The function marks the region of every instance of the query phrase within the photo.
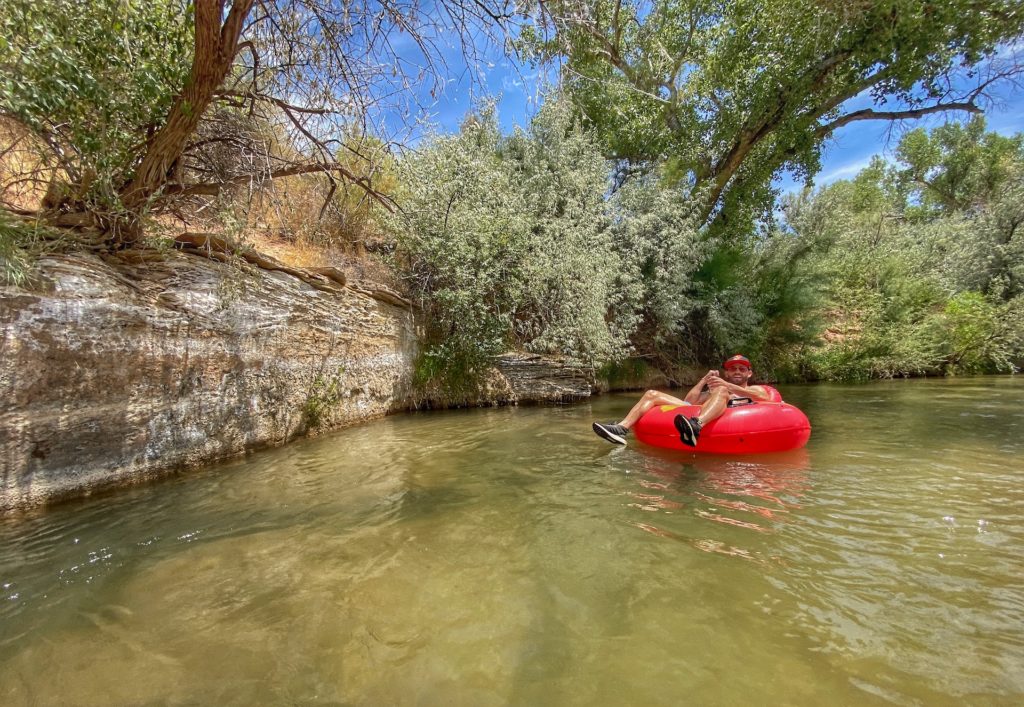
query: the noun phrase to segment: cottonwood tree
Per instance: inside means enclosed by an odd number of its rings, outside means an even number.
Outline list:
[[[695,198],[700,220],[718,227],[731,221],[743,223],[772,205],[771,178],[784,169],[810,177],[818,170],[822,148],[840,127],[859,121],[895,121],[954,111],[968,114],[981,112],[997,84],[1017,81],[1021,69],[1006,48],[1024,33],[1024,7],[1016,0],[678,0],[542,0],[538,21],[522,35],[522,44],[540,60],[559,60],[562,78],[624,174],[667,166],[666,174],[680,181]]]
[[[916,196],[921,208],[926,212],[939,211],[949,214],[958,211],[980,210],[997,199],[1008,182],[1021,177],[1021,170],[1024,165],[1024,134],[1006,136],[987,131],[985,118],[977,117],[964,124],[952,123],[938,127],[930,132],[918,128],[901,137],[896,153],[900,166],[898,176],[901,183]]]
[[[147,3],[122,0],[10,0],[0,21],[0,114],[42,147],[45,175],[54,186],[38,211],[7,204],[7,209],[43,223],[101,234],[100,240],[116,247],[132,246],[141,238],[143,216],[166,210],[182,198],[209,197],[238,184],[258,185],[279,177],[318,172],[359,185],[376,198],[385,199],[367,179],[349,169],[356,161],[344,152],[359,149],[341,139],[343,133],[370,134],[367,119],[376,108],[401,115],[395,96],[413,100],[414,88],[443,86],[446,43],[467,38],[463,48],[471,55],[483,42],[480,36],[498,28],[513,15],[507,0],[453,0],[440,3],[403,0],[160,0]],[[209,159],[216,150],[237,157],[227,169],[216,169]]]

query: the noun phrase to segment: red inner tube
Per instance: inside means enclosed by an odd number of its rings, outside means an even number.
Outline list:
[[[693,405],[676,406],[666,405],[651,409],[635,424],[632,430],[638,440],[651,445],[675,450],[724,454],[748,454],[791,450],[803,447],[810,437],[811,429],[809,421],[801,410],[784,402],[757,402],[729,408],[718,418],[706,424],[700,433],[696,448],[683,444],[674,423],[674,418],[681,414],[688,417],[698,417],[701,408]]]

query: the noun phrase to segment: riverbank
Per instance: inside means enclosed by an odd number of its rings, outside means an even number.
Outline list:
[[[588,371],[534,354],[510,353],[497,358],[493,372],[473,392],[455,396],[442,390],[424,391],[412,385],[419,350],[417,324],[412,306],[395,293],[353,283],[310,280],[306,275],[238,266],[171,250],[133,261],[84,253],[45,256],[38,262],[31,287],[0,289],[0,400],[0,458],[3,466],[0,511],[29,508],[152,479],[405,410],[565,401],[583,399],[599,388]]]

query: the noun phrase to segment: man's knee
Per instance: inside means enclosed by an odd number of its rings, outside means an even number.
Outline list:
[[[643,397],[648,400],[652,400],[657,398],[662,394],[656,390],[648,390],[644,393]]]

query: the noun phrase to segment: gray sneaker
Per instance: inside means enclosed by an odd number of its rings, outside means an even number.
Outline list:
[[[592,427],[596,434],[604,439],[615,444],[624,445],[627,443],[625,438],[628,433],[628,429],[619,424],[611,423],[599,423],[595,422]]]
[[[702,426],[696,417],[686,417],[680,414],[675,416],[674,420],[674,424],[680,435],[680,441],[684,444],[695,448]]]

